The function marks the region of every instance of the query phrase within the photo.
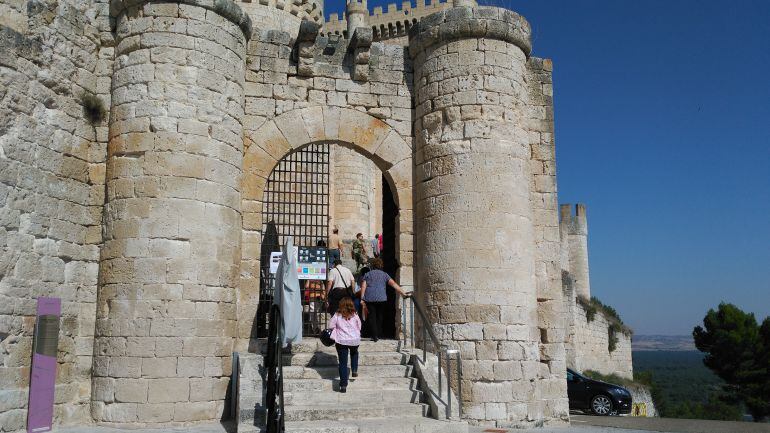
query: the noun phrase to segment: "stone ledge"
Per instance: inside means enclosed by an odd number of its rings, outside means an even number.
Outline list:
[[[527,57],[532,52],[531,33],[531,26],[525,18],[514,12],[506,9],[494,7],[455,7],[425,17],[409,30],[409,49],[410,55],[413,59],[419,52],[439,43],[446,43],[453,40],[468,38],[484,38],[500,40],[511,43],[519,47]]]
[[[246,41],[250,40],[252,33],[252,23],[250,17],[235,3],[231,0],[178,0],[170,1],[148,0],[111,0],[110,5],[110,17],[116,18],[127,9],[141,6],[145,4],[154,3],[174,3],[183,4],[200,7],[212,11],[229,20],[238,26],[244,34]]]

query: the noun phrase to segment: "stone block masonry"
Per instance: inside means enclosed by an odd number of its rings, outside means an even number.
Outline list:
[[[341,236],[346,242],[351,243],[357,233],[363,233],[365,240],[371,239],[375,233],[382,233],[382,196],[381,185],[382,174],[379,168],[369,159],[353,150],[339,146],[331,147],[333,165],[331,175],[333,188],[330,203],[331,227],[339,227]],[[349,244],[346,251],[350,251]],[[348,253],[345,258],[350,258]]]
[[[242,124],[244,99],[245,43],[250,32],[249,19],[234,7],[189,3],[141,3],[114,8],[117,40],[107,166],[107,194],[103,245],[100,264],[101,286],[98,298],[94,365],[92,417],[98,421],[119,424],[179,423],[215,419],[223,413],[236,325],[235,289],[238,279],[241,237],[240,182],[243,154]]]

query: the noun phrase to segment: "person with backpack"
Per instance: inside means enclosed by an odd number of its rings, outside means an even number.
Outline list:
[[[352,273],[347,267],[343,266],[341,260],[335,258],[333,267],[327,272],[327,311],[330,315],[334,315],[338,308],[340,301],[344,298],[351,298],[351,302],[354,295],[355,280]]]
[[[331,338],[335,341],[335,347],[338,355],[339,373],[340,380],[339,385],[339,392],[345,393],[348,383],[348,353],[350,357],[350,370],[354,378],[358,376],[358,351],[360,343],[361,320],[356,313],[352,298],[346,297],[340,300],[336,313],[331,317],[330,326],[332,330]]]

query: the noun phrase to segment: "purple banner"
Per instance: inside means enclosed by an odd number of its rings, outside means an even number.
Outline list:
[[[50,431],[52,427],[57,363],[57,354],[59,323],[61,312],[61,298],[44,298],[38,298],[37,315],[30,382],[27,431],[33,433]]]

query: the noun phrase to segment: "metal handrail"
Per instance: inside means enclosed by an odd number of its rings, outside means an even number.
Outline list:
[[[283,331],[282,327],[281,312],[279,306],[275,304],[271,306],[269,325],[269,333],[267,343],[267,357],[265,361],[265,365],[267,372],[267,388],[266,397],[267,419],[266,424],[267,433],[281,433],[285,431],[285,414],[283,380],[282,339]]]
[[[458,398],[458,411],[461,418],[462,416],[462,363],[459,349],[450,349],[445,345],[440,343],[440,340],[436,336],[432,326],[419,302],[413,296],[402,298],[402,330],[404,346],[407,344],[407,333],[404,327],[407,323],[411,324],[409,332],[411,341],[411,347],[415,348],[414,330],[415,328],[415,318],[414,311],[416,310],[419,318],[422,322],[422,362],[426,365],[427,353],[427,342],[426,337],[430,338],[438,360],[438,398],[442,399],[443,388],[442,383],[442,354],[446,356],[447,369],[446,412],[447,419],[451,418],[451,399],[452,392],[450,384],[452,369],[451,359],[455,356],[457,364]],[[407,300],[411,301],[411,305],[409,317],[409,322],[407,322]]]

